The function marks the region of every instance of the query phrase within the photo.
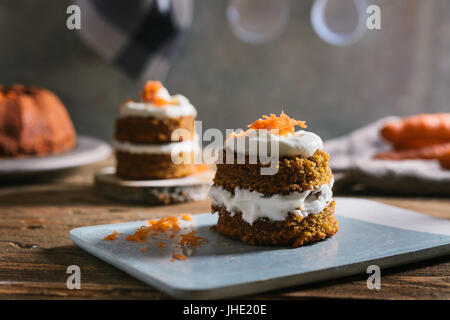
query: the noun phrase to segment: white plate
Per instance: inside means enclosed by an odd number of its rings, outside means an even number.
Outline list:
[[[75,148],[67,152],[55,155],[40,157],[12,158],[0,158],[0,175],[16,175],[33,174],[66,169],[69,169],[93,163],[106,159],[111,153],[111,147],[106,143],[98,139],[86,136],[78,135],[77,138],[77,144]]]

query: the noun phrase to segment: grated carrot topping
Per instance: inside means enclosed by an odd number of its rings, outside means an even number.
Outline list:
[[[162,106],[168,104],[170,104],[170,101],[164,100],[166,99],[161,98],[156,95],[159,90],[164,87],[160,81],[147,81],[141,93],[141,97],[142,101],[152,103],[157,106]]]
[[[173,254],[173,258],[179,260],[186,260],[188,259],[185,255],[179,254]]]
[[[203,237],[195,236],[195,234],[199,231],[197,231],[194,230],[190,232],[181,236],[181,239],[178,243],[182,245],[186,245],[198,246],[204,244],[209,241],[207,239]]]
[[[158,242],[157,244],[159,248],[163,248],[164,247],[164,243],[162,242]]]
[[[117,232],[115,229],[112,234],[108,235],[103,239],[105,240],[109,240],[107,241],[116,240],[119,234],[120,236],[121,234],[122,233],[117,233]]]
[[[251,129],[255,129],[278,130],[278,135],[285,136],[289,133],[294,133],[295,126],[299,126],[306,129],[306,123],[303,121],[296,120],[290,117],[283,112],[278,117],[274,114],[270,114],[270,116],[264,115],[263,114],[262,119],[257,120],[248,126]]]
[[[188,221],[192,221],[192,215],[190,214],[183,214],[182,217],[183,220]]]
[[[132,235],[127,235],[126,240],[129,241],[143,242],[146,241],[146,238],[148,234],[149,234],[151,230],[146,226],[142,226],[138,228],[138,230]]]

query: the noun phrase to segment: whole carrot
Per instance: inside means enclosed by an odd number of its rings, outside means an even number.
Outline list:
[[[381,129],[380,134],[387,140],[395,145],[400,143],[403,141],[411,139],[437,139],[446,141],[450,141],[450,113],[439,113],[435,114],[421,114],[408,117],[394,121],[387,122]]]
[[[395,160],[418,159],[439,159],[447,154],[450,150],[450,142],[441,144],[428,146],[416,149],[405,150],[399,151],[388,151],[376,154],[373,159],[382,160]]]
[[[393,143],[394,149],[397,150],[403,150],[416,149],[424,147],[436,145],[441,144],[448,142],[450,142],[450,140],[440,139],[406,139],[408,140],[404,140]]]

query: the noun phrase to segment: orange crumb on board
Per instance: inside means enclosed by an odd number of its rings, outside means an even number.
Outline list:
[[[193,230],[193,231],[190,232],[186,234],[181,235],[181,239],[179,242],[179,244],[183,245],[187,245],[198,246],[204,244],[209,241],[206,238],[197,236],[195,235],[198,231]]]
[[[171,258],[173,259],[170,259],[171,262],[175,261],[175,259]]]
[[[167,218],[162,218],[158,220],[147,220],[147,226],[143,226],[139,227],[135,234],[131,235],[127,235],[126,240],[129,241],[145,242],[149,234],[156,232],[164,232],[169,231],[171,232],[180,230],[180,223],[177,217],[165,217]]]
[[[173,258],[179,260],[186,260],[188,259],[185,255],[179,254],[173,254]]]
[[[164,247],[164,243],[162,242],[158,242],[157,244],[159,248],[163,248]]]
[[[294,133],[295,126],[299,126],[306,129],[306,123],[303,121],[296,120],[290,117],[283,112],[278,117],[274,114],[270,114],[270,116],[264,115],[263,114],[262,119],[257,120],[248,126],[251,129],[259,129],[274,130],[272,129],[278,130],[278,135],[285,136],[289,133]]]
[[[112,240],[116,240],[119,235],[121,235],[121,233],[117,233],[117,232],[115,229],[112,234],[106,236],[104,239],[105,240],[111,241]]]
[[[173,238],[177,235],[173,232],[172,231],[168,231],[167,234],[168,237],[172,239]]]
[[[183,214],[182,217],[183,220],[188,221],[192,221],[192,215],[190,214]]]
[[[154,231],[158,231],[163,232],[171,230],[174,231],[179,231],[180,229],[180,223],[178,219],[179,218],[175,216],[173,217],[168,217],[162,218],[158,220],[147,220],[147,223],[149,227],[150,228]]]
[[[140,251],[144,253],[145,252],[147,251],[147,248],[144,247],[143,249],[142,247]]]
[[[138,230],[132,235],[127,235],[126,240],[129,241],[143,242],[146,241],[146,238],[148,234],[151,230],[146,226],[142,226],[138,228]]]
[[[171,102],[164,99],[156,96],[157,92],[164,86],[158,81],[147,81],[141,93],[142,102],[143,101],[152,103],[157,106],[162,106],[170,103]]]

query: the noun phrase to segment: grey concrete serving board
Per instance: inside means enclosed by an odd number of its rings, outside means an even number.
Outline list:
[[[212,184],[212,179],[214,172],[209,170],[197,173],[184,178],[151,180],[125,180],[115,176],[115,167],[109,167],[102,170],[95,175],[95,188],[98,193],[106,197],[116,200],[127,202],[144,203],[152,205],[158,205],[203,200],[207,198],[210,185]]]
[[[97,162],[106,159],[112,152],[111,147],[107,143],[92,137],[77,135],[77,146],[70,151],[59,154],[40,157],[12,158],[0,158],[0,176],[25,175],[69,169]]]
[[[217,214],[208,214],[193,215],[193,222],[182,222],[186,227],[192,224],[199,234],[209,240],[207,244],[191,249],[183,247],[183,253],[189,257],[187,261],[169,260],[177,247],[174,240],[162,249],[157,247],[158,238],[145,243],[125,241],[123,235],[113,241],[105,241],[104,237],[116,230],[120,233],[132,234],[144,221],[76,228],[70,231],[70,236],[74,243],[95,256],[113,265],[136,278],[176,298],[207,299],[234,297],[366,272],[368,265],[377,264],[381,269],[450,254],[450,220],[437,219],[426,215],[372,201],[352,198],[336,198],[336,214],[340,228],[339,232],[330,239],[298,248],[250,246],[227,238],[209,228],[217,222]],[[147,248],[147,252],[140,252],[143,247]]]

